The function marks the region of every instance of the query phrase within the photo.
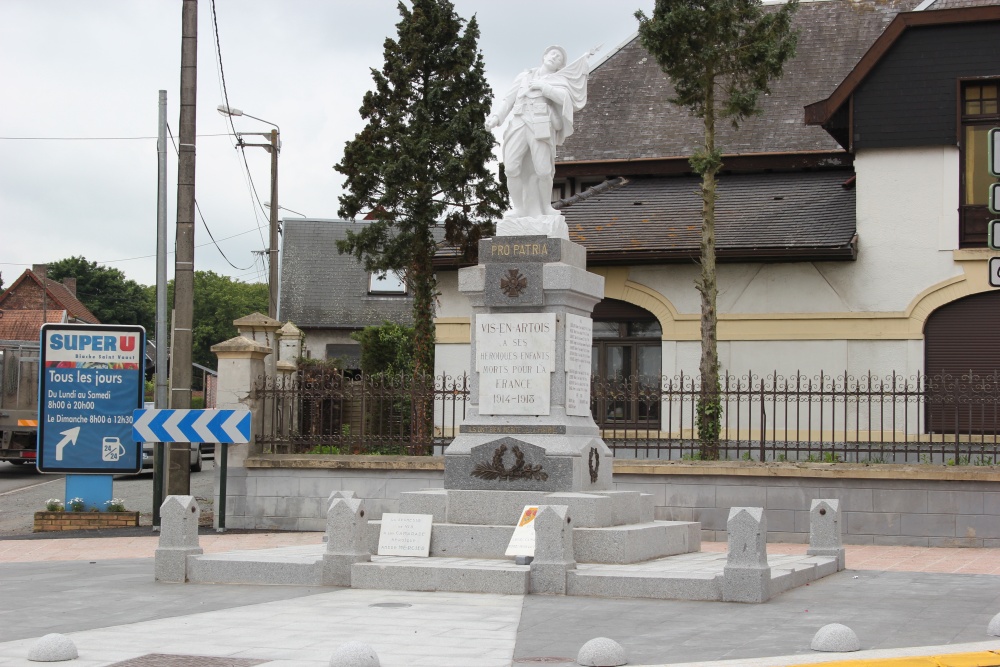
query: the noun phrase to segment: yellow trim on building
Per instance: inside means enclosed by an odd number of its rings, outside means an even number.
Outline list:
[[[988,283],[988,259],[999,254],[993,250],[953,250],[954,260],[963,273],[944,280],[924,290],[913,299],[903,312],[848,312],[719,314],[718,337],[719,341],[780,340],[922,340],[924,324],[931,313],[939,307],[967,296],[993,290]],[[700,341],[700,315],[696,313],[680,313],[670,300],[652,288],[628,278],[629,267],[594,267],[591,272],[605,278],[605,296],[644,308],[656,316],[662,328],[662,339],[666,341]],[[467,344],[471,342],[470,317],[447,317],[435,319],[438,344]]]
[[[435,342],[438,344],[471,344],[471,318],[467,317],[442,317],[440,318],[435,318]]]

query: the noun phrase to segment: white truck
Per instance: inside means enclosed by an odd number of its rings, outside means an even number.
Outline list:
[[[8,461],[15,464],[34,463],[36,459],[37,437],[39,362],[39,343],[35,341],[0,341],[0,461]]]

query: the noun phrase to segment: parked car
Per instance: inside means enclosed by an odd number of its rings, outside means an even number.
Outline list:
[[[190,470],[193,472],[200,472],[203,468],[203,457],[202,446],[198,443],[190,443]],[[154,449],[155,443],[148,443],[144,442],[142,445],[142,469],[151,469],[154,465]]]

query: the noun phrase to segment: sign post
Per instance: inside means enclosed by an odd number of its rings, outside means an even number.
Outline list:
[[[996,178],[1000,178],[1000,128],[992,128],[988,134],[988,158],[990,175]],[[995,219],[988,222],[988,248],[1000,251],[1000,219]],[[989,186],[988,207],[991,213],[1000,214],[1000,183],[994,183]],[[994,287],[1000,287],[1000,278],[997,273],[1000,264],[994,262],[995,258],[991,258],[989,264],[989,284]]]
[[[105,509],[104,505],[112,496],[111,474],[136,473],[141,470],[141,454],[139,446],[132,437],[132,411],[143,403],[145,330],[140,326],[114,325],[44,324],[41,331],[37,468],[41,473],[66,473],[67,505],[72,496],[81,498],[87,508]]]
[[[218,514],[218,532],[225,531],[227,461],[227,443],[248,443],[251,435],[251,414],[249,410],[191,409],[138,409],[133,412],[132,435],[136,441],[166,444],[178,442],[195,443],[219,443],[221,451],[217,450],[216,461],[220,461],[221,454]]]

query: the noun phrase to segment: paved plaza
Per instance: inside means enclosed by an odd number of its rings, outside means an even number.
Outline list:
[[[847,546],[847,570],[783,594],[764,604],[358,590],[299,586],[179,585],[154,583],[152,556],[156,536],[0,540],[0,666],[38,665],[25,659],[36,638],[55,631],[72,637],[81,657],[64,665],[213,666],[219,665],[326,666],[333,651],[345,641],[358,640],[374,646],[383,667],[423,666],[458,667],[572,665],[582,644],[600,635],[615,640],[629,652],[629,665],[790,665],[866,659],[865,665],[881,658],[997,651],[997,659],[966,664],[1000,665],[1000,638],[987,636],[985,627],[1000,608],[1000,549],[939,549],[912,547]],[[321,533],[202,534],[205,553],[321,544]],[[850,626],[859,636],[863,652],[847,654],[815,653],[808,646],[818,628],[834,622]],[[805,545],[772,544],[769,554],[802,554]],[[703,553],[722,552],[725,544],[706,543]]]

